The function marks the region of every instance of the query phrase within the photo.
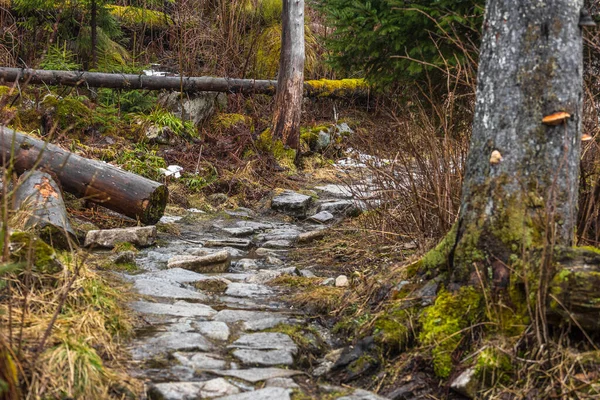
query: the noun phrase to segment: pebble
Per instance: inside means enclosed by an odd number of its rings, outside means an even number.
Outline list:
[[[339,275],[335,280],[335,286],[338,287],[345,287],[349,286],[349,281],[346,275]]]

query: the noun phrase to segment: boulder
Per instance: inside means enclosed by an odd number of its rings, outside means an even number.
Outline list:
[[[288,190],[272,198],[271,208],[276,211],[298,218],[305,218],[312,201],[312,197]]]
[[[171,92],[159,96],[158,102],[166,109],[185,121],[192,121],[196,126],[214,115],[219,107],[225,107],[227,104],[227,98],[225,94],[212,92],[202,92],[194,94],[182,94],[179,92]]]
[[[156,237],[157,231],[155,226],[145,226],[143,227],[120,228],[104,230],[93,230],[88,232],[85,239],[85,247],[96,246],[109,248],[113,248],[116,244],[121,243],[128,242],[138,247],[146,247],[154,244]]]
[[[167,264],[167,268],[181,268],[190,270],[196,272],[204,273],[211,272],[226,272],[230,265],[230,253],[226,250],[216,252],[202,256],[186,255],[178,255],[170,258]]]

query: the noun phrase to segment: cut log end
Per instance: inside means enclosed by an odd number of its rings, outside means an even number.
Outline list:
[[[168,188],[164,185],[159,185],[152,193],[150,198],[142,200],[142,214],[138,216],[140,221],[145,224],[156,224],[163,215],[168,201]]]

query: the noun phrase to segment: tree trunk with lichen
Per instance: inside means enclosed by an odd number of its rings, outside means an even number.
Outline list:
[[[438,248],[424,259],[426,265],[446,260],[449,277],[449,289],[454,290],[467,285],[491,290],[497,301],[526,313],[523,303],[528,302],[532,320],[542,333],[539,339],[545,340],[547,300],[558,264],[555,259],[556,249],[572,247],[576,219],[582,112],[582,28],[578,26],[583,0],[520,1],[516,0],[487,0],[479,65],[476,107],[469,157],[467,161],[459,219],[453,230]],[[550,125],[546,117],[563,112]]]
[[[303,75],[305,56],[304,31],[304,0],[284,0],[282,14],[282,38],[279,71],[273,123],[273,137],[280,139],[288,146],[297,150],[299,146],[299,135],[303,93]]]

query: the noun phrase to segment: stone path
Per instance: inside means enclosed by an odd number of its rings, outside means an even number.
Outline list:
[[[181,236],[158,234],[157,244],[141,251],[135,258],[143,273],[126,276],[143,298],[130,304],[131,308],[141,314],[147,326],[140,330],[131,348],[131,353],[138,366],[136,373],[147,385],[148,399],[184,400],[212,398],[232,400],[285,400],[304,393],[329,393],[327,398],[375,400],[384,398],[363,390],[334,387],[312,376],[314,371],[296,369],[299,348],[288,335],[278,332],[262,332],[279,324],[308,324],[299,310],[289,308],[281,300],[282,290],[265,283],[280,275],[312,275],[311,271],[299,271],[285,256],[294,245],[323,237],[327,225],[357,211],[357,205],[343,188],[328,184],[320,192],[321,196],[330,199],[316,201],[310,196],[286,191],[273,198],[270,216],[260,215],[247,209],[211,216],[192,212],[183,217],[167,216],[162,220],[179,225]],[[315,326],[317,333],[326,331],[322,326]],[[322,364],[318,369],[317,375],[323,374]],[[323,335],[322,340],[329,343],[328,335]]]

